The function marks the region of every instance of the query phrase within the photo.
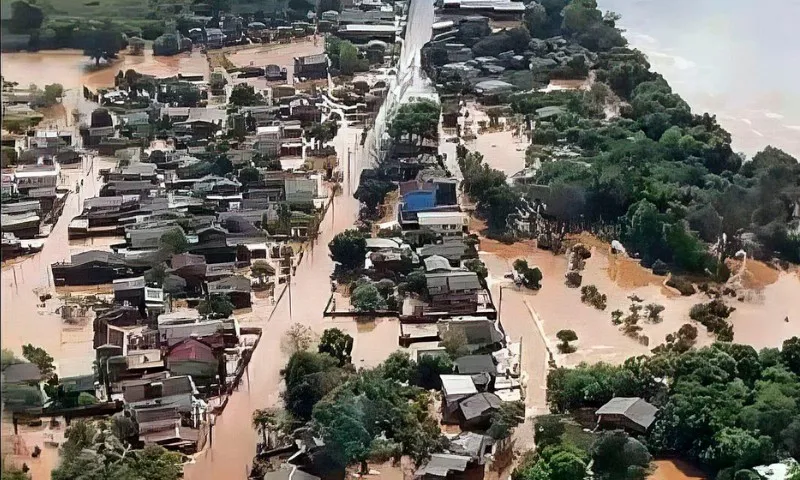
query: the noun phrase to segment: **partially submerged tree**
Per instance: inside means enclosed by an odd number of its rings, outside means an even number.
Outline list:
[[[353,337],[343,332],[337,328],[331,328],[325,330],[322,335],[318,346],[319,353],[324,353],[329,355],[338,360],[340,367],[351,362],[351,354],[353,346]]]
[[[577,334],[572,330],[565,329],[557,332],[556,336],[562,343],[558,345],[558,348],[561,353],[571,353],[575,351],[575,347],[569,344],[569,342],[578,340]]]
[[[339,263],[342,267],[348,270],[352,270],[363,266],[367,252],[366,241],[363,234],[357,230],[351,229],[340,233],[335,236],[328,245],[331,253],[331,257],[334,261]]]
[[[359,286],[351,293],[351,303],[355,310],[361,312],[373,312],[386,309],[387,305],[386,301],[381,295],[377,288],[371,283],[366,283]]]

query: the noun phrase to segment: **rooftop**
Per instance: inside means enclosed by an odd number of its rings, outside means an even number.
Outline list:
[[[597,415],[621,415],[646,429],[652,424],[658,411],[658,408],[638,397],[615,397],[598,409],[595,413]]]

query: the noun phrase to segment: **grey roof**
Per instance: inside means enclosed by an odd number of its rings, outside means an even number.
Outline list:
[[[432,244],[421,247],[418,254],[423,257],[434,256],[438,256],[443,257],[449,260],[459,260],[463,258],[467,251],[467,246],[461,241],[454,242],[450,242],[441,244]]]
[[[432,255],[424,260],[425,268],[427,272],[433,272],[439,270],[449,271],[453,270],[457,270],[450,266],[449,262],[446,258],[436,255]]]
[[[481,90],[489,92],[495,92],[515,89],[514,85],[500,80],[486,80],[476,84],[475,87],[476,90]]]
[[[441,454],[433,454],[428,462],[415,473],[415,477],[430,475],[440,477],[446,477],[451,471],[464,472],[471,458],[463,455]]]
[[[86,264],[93,262],[98,262],[118,264],[124,263],[123,255],[121,255],[106,251],[94,250],[73,254],[70,262],[73,266]]]
[[[430,294],[445,294],[452,291],[469,290],[479,290],[481,287],[477,274],[469,271],[453,271],[441,273],[430,273],[426,274],[427,287]]]
[[[658,411],[658,408],[638,397],[615,397],[598,409],[595,413],[597,415],[621,415],[646,429],[652,424]]]
[[[536,110],[536,116],[541,119],[547,118],[558,115],[565,112],[565,108],[561,106],[546,106],[548,107],[543,107]]]
[[[489,373],[494,375],[498,372],[492,355],[487,354],[485,355],[470,355],[459,357],[454,363],[458,373],[464,375],[470,375],[482,373]]]
[[[143,289],[146,285],[145,280],[143,275],[138,277],[129,278],[121,279],[117,279],[113,280],[113,292],[121,291]]]
[[[243,276],[239,275],[235,275],[211,282],[208,283],[208,294],[218,294],[230,292],[241,292],[250,293],[252,286],[250,280]]]
[[[473,432],[463,432],[455,438],[451,440],[447,450],[454,454],[468,456],[475,459],[483,456],[484,446],[493,444],[493,439],[489,436]]]
[[[460,401],[459,408],[467,421],[483,416],[499,408],[503,401],[495,394],[487,392],[483,392],[471,396]]]
[[[41,378],[41,373],[39,369],[35,364],[25,362],[16,364],[9,365],[6,369],[2,371],[3,382],[12,383],[17,383],[38,382]]]
[[[131,248],[157,248],[160,244],[160,240],[163,235],[174,230],[183,231],[180,226],[174,225],[170,226],[166,226],[146,229],[132,230],[126,233],[128,235]]]

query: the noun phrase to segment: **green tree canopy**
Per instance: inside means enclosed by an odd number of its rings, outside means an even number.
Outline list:
[[[350,270],[362,267],[365,260],[367,251],[366,245],[366,241],[362,233],[355,229],[351,229],[340,233],[335,236],[328,245],[332,259],[340,264],[344,268]]]

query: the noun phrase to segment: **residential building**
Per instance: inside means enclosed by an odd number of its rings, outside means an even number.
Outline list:
[[[191,413],[195,400],[195,396],[198,392],[191,376],[175,376],[159,380],[139,384],[129,385],[123,388],[123,397],[127,406],[134,408],[153,406],[175,406],[179,413]]]
[[[321,79],[327,78],[328,72],[328,61],[326,53],[294,58],[294,76],[302,81],[306,80]]]
[[[595,413],[599,425],[604,427],[613,428],[623,428],[638,433],[646,433],[654,421],[658,408],[638,397],[615,397],[598,409]]]
[[[417,217],[420,228],[426,228],[443,237],[456,237],[461,236],[467,231],[469,222],[468,218],[463,212],[418,212]]]

